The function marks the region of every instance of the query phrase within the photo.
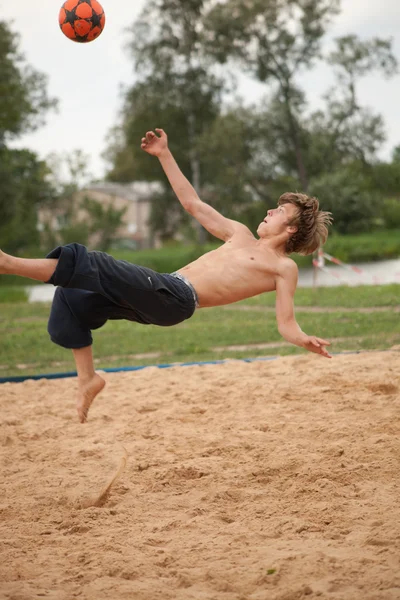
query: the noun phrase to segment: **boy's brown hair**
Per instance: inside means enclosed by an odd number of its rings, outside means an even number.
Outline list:
[[[280,196],[278,201],[278,205],[288,204],[293,204],[297,209],[296,215],[292,218],[288,224],[297,227],[297,230],[286,243],[286,251],[289,255],[294,252],[304,255],[312,254],[316,250],[325,243],[328,236],[328,227],[332,222],[331,213],[319,210],[319,203],[318,199],[314,197],[310,197],[305,194],[288,192]]]

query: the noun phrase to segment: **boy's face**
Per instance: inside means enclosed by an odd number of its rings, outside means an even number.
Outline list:
[[[293,234],[297,228],[289,224],[297,212],[297,208],[292,204],[289,203],[277,206],[277,208],[269,210],[266,216],[259,226],[257,232],[260,237],[269,237],[280,234],[287,230],[288,234]]]

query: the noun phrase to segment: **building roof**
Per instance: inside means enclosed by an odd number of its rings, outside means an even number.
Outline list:
[[[94,191],[106,194],[112,196],[116,196],[133,202],[137,202],[149,200],[155,193],[162,192],[163,188],[160,182],[135,181],[127,184],[122,183],[102,182],[88,185],[82,191]]]

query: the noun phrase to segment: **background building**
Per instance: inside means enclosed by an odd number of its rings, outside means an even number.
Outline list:
[[[85,199],[98,202],[106,209],[110,207],[117,210],[125,209],[120,225],[113,236],[113,245],[134,249],[142,249],[159,247],[160,241],[157,235],[152,234],[149,224],[152,198],[161,191],[161,185],[157,182],[152,183],[146,182],[134,182],[127,184],[123,184],[107,182],[100,182],[86,187],[76,193],[70,201],[67,207],[65,203],[55,208],[46,208],[41,210],[39,214],[39,230],[52,232],[57,241],[63,231],[73,228],[79,228],[83,224],[91,225],[88,221],[90,216],[84,206]],[[97,231],[90,231],[87,242],[91,247],[95,247],[102,232]]]

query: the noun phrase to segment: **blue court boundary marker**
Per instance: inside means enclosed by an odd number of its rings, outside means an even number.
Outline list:
[[[211,361],[178,363],[171,363],[147,365],[98,369],[100,371],[108,373],[125,372],[137,371],[152,367],[160,368],[160,369],[176,367],[198,366],[226,364],[229,362],[235,362],[235,361],[251,363],[251,362],[270,361],[283,357],[279,356],[272,356],[270,357],[261,357],[237,359],[227,359]],[[54,373],[35,375],[16,376],[0,378],[0,384],[5,383],[19,383],[27,380],[54,379],[58,379],[76,377],[78,373],[74,372]],[[370,351],[347,351],[349,352],[336,353],[332,356],[358,354],[366,353]],[[385,352],[389,350],[380,350],[380,352]]]
[[[96,369],[100,372],[112,373],[123,372],[137,371],[152,367],[163,369],[176,367],[199,366],[225,364],[237,360],[243,362],[268,361],[278,359],[278,355],[271,357],[262,357],[238,359],[228,359],[212,361],[179,363],[171,363],[123,367]],[[0,378],[0,384],[2,383],[15,382],[16,383],[28,380],[53,379],[74,377],[78,376],[76,372],[68,372],[64,373],[54,373],[28,376],[19,376]]]

